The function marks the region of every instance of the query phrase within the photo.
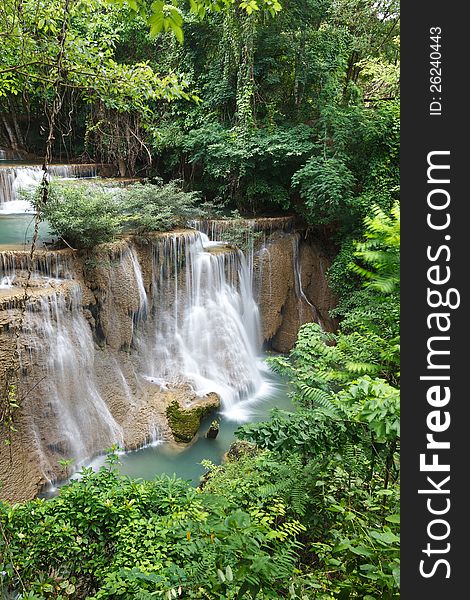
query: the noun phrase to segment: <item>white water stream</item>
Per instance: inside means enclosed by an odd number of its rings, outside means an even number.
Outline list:
[[[153,327],[143,326],[137,343],[138,351],[142,355],[146,378],[164,387],[188,382],[199,396],[215,391],[221,397],[224,416],[236,421],[247,421],[250,417],[250,406],[270,390],[263,373],[265,368],[261,358],[259,311],[253,296],[251,270],[243,253],[235,248],[223,248],[211,242],[204,233],[170,236],[154,247],[153,263],[152,302],[154,309]]]
[[[73,263],[59,252],[44,252],[37,255],[32,284],[35,291],[28,305],[23,336],[28,352],[23,358],[26,385],[33,409],[31,435],[46,467],[48,480],[55,480],[56,462],[61,456],[73,459],[75,468],[113,444],[124,445],[128,428],[141,427],[141,440],[157,445],[161,439],[162,411],[134,426],[134,416],[147,412],[155,396],[149,389],[159,391],[190,386],[198,397],[214,392],[220,395],[222,416],[233,424],[249,421],[259,412],[259,405],[273,394],[275,387],[262,358],[259,311],[253,293],[253,260],[237,248],[210,241],[204,233],[194,231],[167,234],[154,239],[145,251],[129,242],[104,266],[108,279],[102,279],[101,310],[107,315],[108,331],[118,341],[130,322],[131,344],[124,350],[117,341],[115,346],[98,346],[92,335],[90,312],[83,305],[81,285],[76,282]],[[25,277],[26,253],[5,251],[0,254],[0,287],[7,289]],[[145,254],[146,258],[144,277],[141,261]]]
[[[38,380],[34,383],[40,391],[43,402],[41,411],[35,416],[34,425],[37,430],[37,439],[41,439],[41,429],[46,419],[48,427],[55,429],[55,443],[65,455],[79,462],[92,453],[97,452],[115,443],[122,443],[123,433],[100,394],[97,384],[94,369],[94,346],[91,330],[82,312],[81,290],[79,284],[72,284],[67,295],[62,291],[53,292],[38,298],[29,305],[25,315],[24,334],[28,344],[28,357],[23,359],[23,367],[27,369],[32,365],[39,365]]]
[[[43,170],[41,165],[17,162],[12,164],[11,162],[2,160],[0,156],[0,215],[6,215],[32,213],[33,209],[29,201],[22,199],[19,191],[33,188],[38,185],[43,176]],[[49,175],[53,178],[65,178],[69,179],[84,178],[93,178],[97,176],[97,169],[96,165],[81,164],[71,164],[69,165],[50,165],[48,169]]]

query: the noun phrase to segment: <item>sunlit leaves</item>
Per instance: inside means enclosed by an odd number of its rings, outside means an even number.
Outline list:
[[[180,43],[184,41],[183,26],[183,17],[180,9],[185,5],[182,1],[174,0],[172,4],[168,4],[161,0],[155,0],[151,5],[149,14],[146,10],[146,3],[142,0],[108,0],[121,5],[127,1],[128,6],[136,13],[146,16],[150,29],[150,35],[156,36],[163,32],[171,31]],[[283,8],[278,0],[190,0],[190,11],[201,19],[204,19],[207,13],[215,13],[224,10],[239,10],[249,15],[263,10],[273,17]]]

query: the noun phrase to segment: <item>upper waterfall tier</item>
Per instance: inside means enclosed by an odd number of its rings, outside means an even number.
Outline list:
[[[41,180],[43,176],[43,167],[39,164],[33,164],[19,162],[11,164],[11,163],[0,164],[0,214],[8,214],[23,213],[31,210],[30,204],[26,201],[21,199],[19,194],[20,190],[37,185]],[[98,167],[94,164],[58,164],[48,166],[48,171],[51,177],[72,178],[92,178],[97,176],[98,172]]]

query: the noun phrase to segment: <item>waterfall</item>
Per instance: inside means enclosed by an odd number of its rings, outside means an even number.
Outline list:
[[[299,300],[299,316],[301,321],[305,321],[303,311],[305,305],[307,305],[311,314],[311,318],[323,328],[324,328],[322,320],[319,313],[314,305],[309,300],[305,294],[302,283],[302,277],[300,255],[300,236],[297,232],[292,238],[293,258],[293,266],[295,290],[296,295]],[[309,319],[310,321],[310,314]]]
[[[0,148],[0,161],[9,161],[20,160],[21,158],[14,150],[10,149]]]
[[[13,287],[13,283],[15,278],[15,276],[4,276],[0,278],[0,289],[10,289]]]
[[[165,418],[166,406],[172,396],[188,404],[212,392],[220,395],[222,412],[230,421],[243,422],[251,418],[259,401],[273,391],[261,354],[260,316],[253,294],[253,259],[234,246],[210,240],[204,233],[189,230],[152,236],[146,241],[120,240],[111,247],[98,248],[86,261],[69,250],[38,251],[31,266],[28,251],[0,251],[1,320],[0,342],[15,348],[15,325],[25,309],[24,325],[20,336],[21,352],[22,395],[21,412],[27,423],[23,425],[25,440],[35,440],[35,465],[39,464],[45,478],[53,482],[64,473],[59,469],[60,459],[74,459],[74,469],[115,443],[129,449],[160,443],[171,436]],[[33,271],[28,298],[19,292],[27,279],[30,267]]]
[[[207,236],[200,233],[183,235],[169,235],[154,246],[153,261],[152,302],[154,314],[153,326],[147,327],[137,343],[146,377],[163,388],[189,383],[198,396],[216,391],[221,398],[223,412],[229,418],[242,421],[249,418],[249,405],[267,391],[260,354],[260,335],[259,312],[252,293],[252,271],[244,254],[239,249],[209,244]]]
[[[114,419],[98,390],[94,372],[94,347],[91,330],[83,314],[80,285],[73,283],[68,289],[47,293],[28,304],[23,331],[28,349],[27,355],[22,357],[22,369],[36,371],[36,381],[28,381],[29,388],[35,390],[35,394],[44,399],[42,410],[35,412],[33,425],[39,439],[47,427],[50,436],[51,427],[56,429],[54,436],[56,450],[63,455],[81,460],[115,443],[122,443],[124,433]]]
[[[19,190],[38,185],[42,177],[43,172],[41,166],[8,166],[6,167],[0,167],[0,213],[7,214],[30,212],[33,209],[27,201],[19,199]]]
[[[71,279],[73,276],[73,270],[70,251],[66,250],[52,251],[41,251],[35,253],[32,266],[33,280],[34,285],[40,283],[48,286],[51,280]],[[27,272],[30,265],[30,260],[29,253],[11,250],[11,251],[0,251],[0,278],[12,281],[27,277]]]
[[[32,208],[29,202],[20,198],[20,190],[30,188],[38,185],[43,176],[43,170],[41,165],[27,164],[7,165],[0,165],[0,214],[17,214],[31,212]],[[69,165],[49,165],[48,170],[51,177],[70,178],[70,179],[83,178],[92,178],[97,176],[97,166],[93,164],[71,164]]]
[[[130,258],[133,270],[139,296],[139,309],[136,316],[137,321],[145,318],[147,314],[148,310],[148,303],[147,294],[145,289],[141,267],[135,250],[132,246],[130,252]]]

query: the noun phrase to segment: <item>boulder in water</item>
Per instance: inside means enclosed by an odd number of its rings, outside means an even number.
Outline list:
[[[218,420],[213,420],[206,434],[207,439],[215,439],[217,436],[219,432],[220,426]]]
[[[220,407],[220,397],[215,393],[210,393],[201,399],[194,402],[189,406],[184,406],[178,399],[174,398],[166,409],[166,413],[169,426],[176,441],[189,443],[199,430],[202,419],[207,415]]]

